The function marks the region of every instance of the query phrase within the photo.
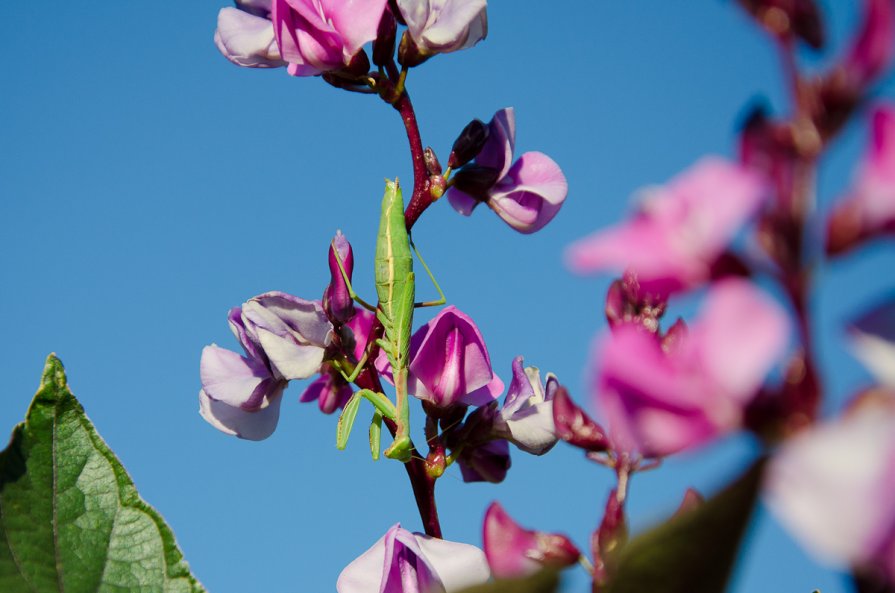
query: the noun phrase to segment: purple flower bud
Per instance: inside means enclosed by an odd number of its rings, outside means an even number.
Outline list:
[[[463,481],[468,483],[479,482],[499,483],[504,480],[511,465],[511,461],[508,442],[504,440],[495,440],[481,445],[464,448],[458,460]]]
[[[576,564],[581,554],[577,547],[564,535],[546,533],[522,528],[510,517],[498,502],[492,502],[486,511],[483,528],[483,547],[491,570],[496,578],[513,578],[535,573],[543,567],[562,568]]]
[[[605,430],[595,422],[578,406],[572,401],[566,389],[560,386],[554,395],[553,402],[553,413],[556,433],[558,437],[572,445],[583,449],[587,451],[600,452],[606,451],[612,447]]]
[[[503,390],[503,382],[493,373],[488,352],[480,332],[473,320],[452,305],[441,310],[438,315],[414,334],[411,340],[408,388],[410,393],[439,407],[449,407],[457,403],[480,406],[496,399]]]
[[[452,593],[489,580],[490,574],[484,553],[477,547],[408,532],[396,524],[367,551],[347,566],[339,576],[337,583],[337,593],[448,593]]]
[[[471,47],[487,36],[486,0],[397,0],[396,4],[408,28],[407,34],[411,37],[417,53],[423,58],[439,53],[447,53]],[[417,64],[401,62],[409,67]]]
[[[513,109],[508,108],[497,112],[489,124],[488,137],[475,159],[476,170],[481,168],[499,171],[495,182],[487,188],[471,185],[459,173],[454,186],[448,192],[448,199],[454,209],[467,217],[479,203],[485,202],[497,215],[518,232],[526,234],[536,232],[552,220],[558,212],[567,195],[568,187],[565,177],[556,163],[541,152],[525,152],[516,162],[512,162],[515,140],[515,122]]]
[[[332,328],[319,302],[307,301],[281,292],[270,292],[255,297],[240,307],[232,309],[229,314],[230,327],[245,351],[243,356],[212,344],[203,350],[200,365],[202,388],[200,392],[200,414],[210,423],[223,432],[252,440],[260,440],[269,436],[276,427],[282,393],[289,379],[306,378],[318,372],[321,366],[325,348],[330,344]]]
[[[484,202],[488,200],[488,193],[494,186],[500,177],[501,172],[496,168],[473,164],[462,168],[454,175],[453,182],[453,186],[456,191],[462,192],[469,197],[474,197],[477,201]]]
[[[295,76],[311,76],[334,70],[339,70],[350,64],[356,55],[366,43],[374,40],[388,0],[367,0],[363,2],[345,2],[341,0],[273,0],[271,17],[273,22],[276,39],[282,57],[288,64],[288,72]]]
[[[227,7],[220,10],[214,41],[220,52],[233,63],[240,66],[259,68],[281,67],[287,65],[281,58],[274,35],[274,30],[269,17],[270,1],[258,0],[254,3],[246,2],[237,2],[237,7]]]
[[[393,59],[395,48],[397,27],[397,23],[394,15],[390,9],[386,9],[383,13],[377,31],[377,35],[373,45],[373,63],[378,66],[383,66],[389,63]]]
[[[523,359],[520,355],[514,359],[512,366],[513,376],[503,406],[495,417],[494,430],[495,434],[510,441],[523,451],[536,455],[542,455],[551,449],[557,441],[553,417],[553,398],[559,384],[554,375],[548,374],[546,387],[542,384],[538,368],[534,367],[522,367]]]
[[[465,127],[454,142],[448,161],[448,166],[454,170],[465,165],[478,155],[482,149],[489,135],[489,127],[480,120],[474,119]]]
[[[354,260],[351,245],[340,231],[337,232],[329,247],[329,265],[331,280],[324,293],[323,300],[323,305],[330,319],[335,322],[344,323],[353,317],[355,313],[355,307],[336,257],[338,255],[348,279],[352,278]]]
[[[353,392],[350,386],[340,376],[329,372],[325,372],[308,386],[298,400],[302,403],[317,401],[320,409],[324,414],[331,414],[345,405]]]

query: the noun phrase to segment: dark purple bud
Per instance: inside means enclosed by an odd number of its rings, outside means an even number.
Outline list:
[[[739,0],[740,4],[770,33],[786,44],[794,38],[798,38],[817,50],[823,47],[825,39],[823,25],[818,8],[814,0]]]
[[[465,166],[456,173],[453,178],[453,185],[459,190],[481,201],[486,201],[488,198],[488,191],[495,185],[498,180],[501,172],[494,168],[475,164]]]
[[[458,461],[461,470],[461,474],[464,482],[482,482],[499,483],[504,480],[511,465],[508,442],[504,440],[495,440],[480,446],[464,449]]]
[[[456,169],[465,165],[477,156],[482,149],[489,136],[489,126],[478,119],[474,119],[464,128],[454,143],[448,161],[448,166],[452,169]]]
[[[336,235],[331,243],[329,251],[329,267],[331,275],[331,282],[324,292],[323,301],[324,309],[331,320],[338,323],[345,323],[353,317],[355,312],[354,304],[345,279],[346,274],[349,281],[353,271],[353,254],[350,244],[341,232],[337,231]],[[340,259],[345,275],[339,265]]]
[[[396,19],[399,24],[406,27],[407,23],[401,14],[400,10],[397,4],[397,0],[388,0],[388,6],[389,10]]]
[[[354,55],[349,63],[343,71],[350,76],[359,78],[364,77],[370,72],[370,61],[365,51],[362,49]]]
[[[408,31],[404,31],[398,49],[398,63],[407,68],[411,68],[420,65],[432,56],[423,54],[412,38]]]
[[[393,58],[395,49],[397,25],[395,17],[392,11],[388,9],[384,11],[377,30],[377,36],[373,44],[373,63],[378,66],[384,66],[390,62]]]
[[[611,443],[606,433],[600,425],[595,422],[579,407],[572,401],[565,387],[559,386],[553,397],[553,413],[556,435],[563,440],[574,446],[593,452],[603,452],[611,449]]]
[[[441,175],[443,171],[437,156],[431,147],[426,147],[424,150],[424,160],[427,172],[429,176]]]

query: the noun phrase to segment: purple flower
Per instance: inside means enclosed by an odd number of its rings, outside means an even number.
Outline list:
[[[765,485],[765,496],[768,504],[781,521],[806,548],[828,562],[843,568],[875,569],[882,572],[890,583],[895,582],[895,499],[892,495],[895,484],[895,400],[891,395],[878,395],[861,400],[841,418],[803,433],[785,443],[769,467]]]
[[[704,443],[740,426],[744,408],[753,398],[788,342],[788,320],[782,308],[747,281],[732,279],[716,283],[709,291],[699,317],[685,335],[679,327],[673,340],[661,340],[654,334],[637,325],[621,324],[602,341],[598,349],[594,388],[598,403],[607,420],[613,443],[622,450],[637,451],[646,456],[663,456]]]
[[[845,197],[835,206],[828,223],[827,250],[834,254],[843,252],[856,246],[864,240],[873,238],[882,234],[895,232],[895,104],[885,104],[877,107],[872,114],[872,136],[869,148],[861,163],[852,187]]]
[[[487,36],[486,0],[397,0],[397,5],[408,27],[408,31],[415,44],[418,51],[423,57],[438,53],[447,53],[471,47]]]
[[[490,575],[484,553],[475,546],[443,540],[409,532],[396,524],[368,550],[345,568],[339,576],[337,583],[337,593],[415,593],[451,593],[487,581]]]
[[[274,36],[274,30],[269,16],[271,8],[271,0],[237,0],[235,8],[227,7],[220,10],[218,17],[218,22],[214,37],[214,41],[219,50],[228,60],[240,66],[259,68],[279,67],[287,65],[281,58]]]
[[[500,439],[471,447],[467,447],[462,450],[458,461],[463,481],[468,483],[481,482],[499,483],[504,480],[511,465],[508,441]]]
[[[558,165],[545,154],[538,152],[526,152],[513,164],[515,137],[515,121],[513,109],[507,108],[497,112],[489,124],[488,138],[475,160],[475,164],[459,171],[455,178],[455,185],[447,191],[448,199],[453,208],[467,217],[479,203],[484,202],[515,230],[526,234],[538,231],[554,218],[566,198],[568,187],[566,179]]]
[[[388,0],[273,0],[272,15],[276,40],[283,58],[288,64],[288,72],[295,76],[312,76],[347,66],[364,45],[376,38],[379,23]]]
[[[519,577],[534,573],[546,566],[560,568],[576,564],[581,554],[576,546],[564,535],[546,533],[522,528],[510,517],[499,503],[493,502],[486,511],[483,528],[483,547],[492,573],[498,578],[510,578]]]
[[[631,270],[645,292],[662,295],[695,287],[708,280],[713,266],[737,233],[760,207],[767,196],[764,184],[759,178],[745,169],[720,158],[705,158],[663,187],[652,190],[632,220],[578,241],[567,250],[567,260],[570,267],[578,273]]]
[[[542,455],[551,449],[557,441],[553,415],[553,397],[559,384],[555,376],[548,373],[546,388],[541,381],[538,367],[522,367],[523,359],[520,355],[514,359],[512,366],[513,376],[502,408],[498,411],[494,425],[496,434],[512,442],[523,451],[536,455]]]
[[[244,356],[213,344],[203,350],[200,365],[202,388],[199,395],[201,416],[221,431],[250,440],[260,440],[269,436],[276,427],[281,397],[288,380],[307,378],[318,372],[321,366],[326,346],[330,343],[332,327],[325,315],[319,302],[305,300],[280,292],[269,292],[256,297],[229,312],[230,327],[245,352]]]
[[[349,291],[336,256],[337,252],[348,279],[352,277],[354,262],[352,249],[350,244],[341,232],[338,230],[330,246],[328,263],[331,277],[331,281],[324,293],[323,302],[324,308],[332,320],[343,323],[352,318],[355,312],[354,302]]]
[[[493,401],[502,393],[505,384],[493,373],[490,358],[481,333],[471,318],[452,305],[441,310],[436,317],[416,331],[411,338],[408,389],[409,393],[438,407],[447,407],[457,404],[481,406]],[[375,364],[388,381],[392,381],[388,360],[381,350]]]

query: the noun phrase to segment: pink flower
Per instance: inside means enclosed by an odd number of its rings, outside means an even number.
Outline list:
[[[451,593],[487,581],[490,575],[484,553],[479,548],[467,544],[452,542],[406,531],[399,524],[394,526],[368,550],[345,568],[339,576],[337,583],[337,593]]]
[[[560,210],[568,191],[567,181],[558,165],[548,156],[539,152],[526,152],[516,162],[512,162],[515,142],[515,122],[513,108],[507,108],[497,112],[489,124],[488,138],[472,165],[465,167],[456,174],[453,185],[447,192],[448,199],[454,210],[468,217],[478,204],[484,202],[502,219],[514,229],[525,234],[536,232],[552,220]]]
[[[295,76],[312,76],[347,66],[364,45],[376,38],[379,23],[388,0],[273,0],[272,17],[276,39],[283,59],[289,64],[288,72]]]
[[[864,19],[861,30],[855,39],[841,66],[842,72],[849,78],[849,82],[859,88],[869,86],[890,66],[895,55],[895,4],[890,0],[864,0]]]
[[[397,0],[396,4],[408,27],[408,31],[422,57],[438,53],[447,53],[471,47],[487,36],[486,0]]]
[[[711,157],[702,160],[663,187],[650,191],[632,220],[578,241],[569,248],[566,255],[569,266],[578,273],[631,271],[644,290],[656,294],[666,294],[695,287],[709,279],[711,268],[738,232],[761,206],[766,196],[765,186],[754,174],[721,158]]]
[[[514,578],[534,573],[546,566],[561,568],[575,564],[581,555],[576,546],[565,535],[546,533],[522,528],[510,517],[499,503],[493,502],[486,511],[483,528],[483,545],[490,569],[496,578]]]
[[[287,65],[281,58],[274,36],[274,31],[270,18],[271,0],[237,0],[236,7],[227,7],[220,10],[214,40],[219,50],[228,60],[240,66],[259,68],[281,67]]]
[[[872,114],[872,136],[870,146],[859,167],[852,188],[834,208],[828,223],[827,248],[830,253],[840,253],[858,245],[862,241],[882,234],[895,232],[895,104],[885,104],[877,107]]]
[[[704,443],[739,426],[744,408],[758,391],[765,377],[785,348],[788,338],[788,319],[780,307],[747,281],[730,279],[714,284],[707,296],[700,315],[686,334],[679,328],[674,340],[663,340],[638,325],[621,325],[598,343],[594,390],[598,404],[608,422],[613,443],[623,450],[637,451],[646,456],[663,456]]]
[[[491,402],[503,392],[504,384],[493,372],[489,355],[480,331],[471,318],[452,305],[441,310],[435,318],[415,332],[411,338],[408,389],[409,393],[440,407],[447,407],[457,404],[480,406]],[[375,364],[390,382],[391,373],[385,353],[381,351]]]
[[[822,559],[841,568],[880,569],[890,583],[895,582],[895,496],[895,412],[895,399],[884,395],[865,399],[839,419],[817,427],[786,442],[769,467],[766,482],[765,495],[769,506],[783,523],[804,546]]]

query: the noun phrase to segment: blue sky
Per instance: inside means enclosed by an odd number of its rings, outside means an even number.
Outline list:
[[[335,419],[297,402],[302,386],[287,389],[279,429],[269,440],[255,444],[226,437],[205,424],[197,414],[199,352],[209,342],[236,349],[226,323],[227,309],[270,289],[318,299],[328,279],[325,250],[337,228],[355,245],[355,286],[371,295],[373,246],[384,177],[412,178],[405,138],[398,115],[377,99],[338,91],[316,79],[292,79],[282,71],[250,71],[234,67],[219,55],[211,40],[220,3],[204,0],[175,6],[104,0],[91,3],[11,3],[0,24],[0,195],[0,310],[6,311],[0,354],[0,432],[22,419],[49,351],[62,357],[73,389],[144,495],[168,520],[196,574],[213,593],[332,591],[339,571],[396,522],[418,530],[419,521],[403,471],[395,462],[373,462],[357,436],[344,453],[335,450]],[[624,216],[637,187],[663,182],[706,154],[733,155],[738,123],[754,100],[765,99],[778,113],[787,109],[773,47],[732,1],[555,3],[492,1],[489,38],[473,50],[435,58],[412,73],[409,82],[425,141],[445,158],[455,135],[473,116],[485,120],[505,105],[516,107],[518,151],[543,150],[563,167],[571,189],[561,214],[538,235],[519,236],[485,209],[466,220],[438,202],[417,225],[414,238],[451,302],[473,317],[482,329],[498,374],[508,379],[513,356],[557,374],[579,401],[588,401],[584,374],[592,338],[602,328],[602,298],[609,278],[574,278],[561,264],[565,245]],[[446,538],[480,544],[481,518],[488,503],[497,498],[523,525],[567,532],[584,547],[611,484],[608,472],[561,444],[542,459],[514,453],[514,467],[503,485],[464,485],[455,469],[439,484],[439,504]],[[828,412],[869,378],[842,346],[842,322],[892,289],[890,246],[879,245],[821,269],[813,311],[830,398]],[[673,510],[688,485],[708,492],[736,473],[753,452],[749,438],[736,436],[711,449],[682,457],[634,480],[630,509],[635,527],[644,526]],[[737,575],[736,591],[845,591],[842,577],[808,559],[772,519],[761,512]],[[824,160],[818,188],[822,210],[846,185],[867,133],[863,121],[855,121]],[[834,51],[804,58],[817,67],[829,62],[857,21],[853,2],[823,2]],[[891,76],[877,91],[892,98],[895,90]]]

